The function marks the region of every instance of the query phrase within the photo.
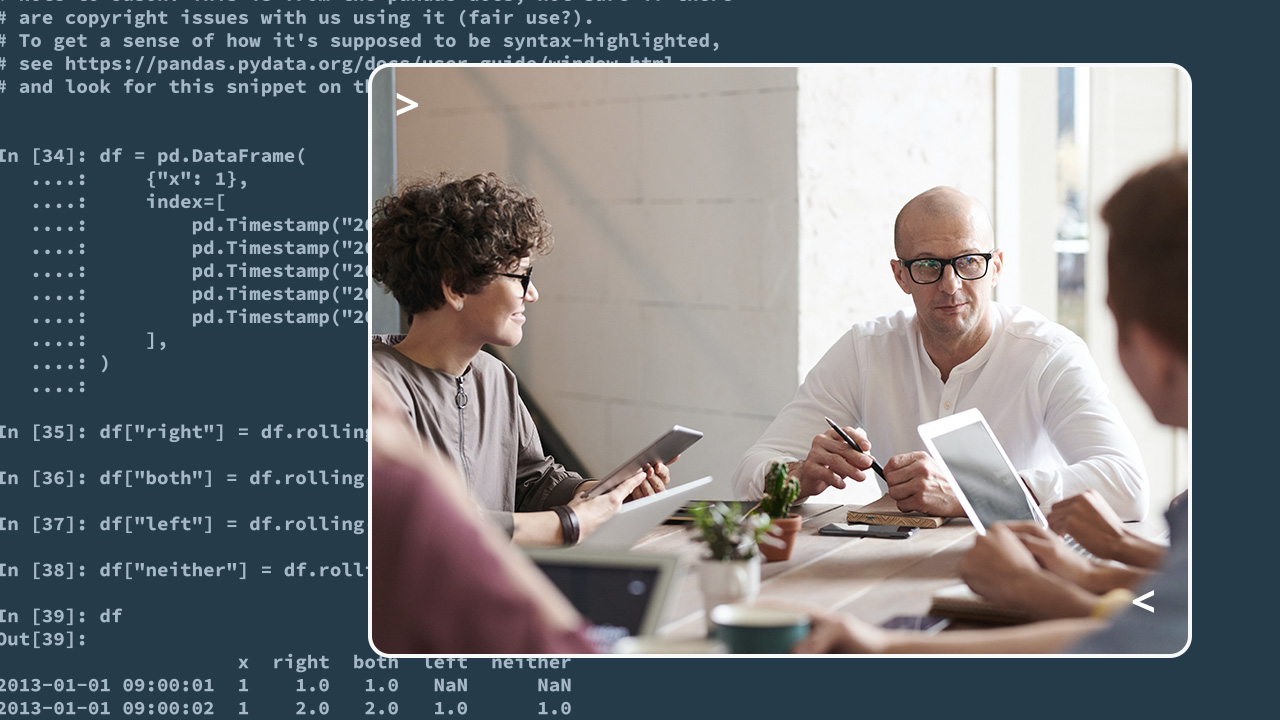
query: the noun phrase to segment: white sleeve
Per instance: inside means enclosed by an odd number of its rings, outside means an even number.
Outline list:
[[[1148,506],[1149,486],[1137,443],[1112,402],[1095,364],[1083,341],[1066,343],[1049,361],[1039,380],[1038,389],[1045,410],[1044,427],[1057,450],[1067,464],[1066,468],[1019,470],[1044,510],[1061,499],[1092,489],[1100,492],[1122,520],[1142,520]]]
[[[732,478],[732,486],[736,499],[756,500],[763,494],[764,475],[771,461],[790,462],[803,459],[807,456],[814,438],[828,429],[824,416],[829,416],[838,423],[860,426],[860,414],[854,398],[858,371],[851,330],[828,350],[810,372],[790,403],[785,406],[740,462]]]

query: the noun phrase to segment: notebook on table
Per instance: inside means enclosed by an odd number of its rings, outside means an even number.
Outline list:
[[[918,527],[923,528],[936,528],[947,522],[949,518],[924,514],[915,512],[903,512],[898,510],[896,502],[890,495],[886,494],[874,502],[847,511],[847,522]]]

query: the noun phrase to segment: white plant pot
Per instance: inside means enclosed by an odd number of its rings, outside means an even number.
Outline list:
[[[748,560],[739,560],[729,561],[707,560],[700,563],[699,578],[706,614],[709,618],[711,610],[718,605],[739,602],[751,602],[758,596],[760,585],[760,559],[758,555]]]

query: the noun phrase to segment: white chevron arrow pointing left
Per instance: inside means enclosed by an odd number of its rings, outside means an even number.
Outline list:
[[[1150,612],[1154,613],[1154,608],[1142,602],[1154,596],[1154,590],[1152,590],[1132,601],[1134,605]]]

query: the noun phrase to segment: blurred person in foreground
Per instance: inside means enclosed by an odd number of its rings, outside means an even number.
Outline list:
[[[1151,613],[1130,603],[1131,595],[1109,592],[1093,599],[1090,617],[1044,621],[1011,628],[947,632],[935,636],[880,630],[849,617],[815,616],[813,631],[793,652],[942,653],[1110,653],[1175,654],[1189,643],[1188,528],[1189,491],[1175,500],[1167,513],[1171,545],[1164,553],[1148,544],[1133,542],[1115,519],[1092,507],[1089,498],[1060,502],[1050,517],[1051,526],[1088,540],[1097,551],[1141,562],[1158,562],[1158,569],[1138,590],[1155,592],[1149,600],[1157,609]],[[1188,158],[1182,154],[1131,177],[1104,206],[1102,216],[1109,229],[1108,268],[1108,304],[1116,318],[1120,363],[1159,422],[1184,429],[1189,423],[1188,311]],[[985,537],[980,537],[962,562],[962,574],[975,590],[1018,602],[1013,596],[1035,597],[1042,592],[1051,597],[1071,581],[1056,573],[1052,563],[1044,563],[1047,547],[1062,543],[1056,536],[1019,534],[1019,527],[995,525]]]
[[[372,392],[372,529],[371,636],[376,649],[386,654],[529,653],[565,654],[594,652],[584,633],[586,623],[542,574],[529,561],[513,551],[499,532],[479,516],[448,469],[424,453],[385,382],[374,376]]]
[[[491,173],[460,179],[444,176],[410,185],[376,202],[372,227],[372,275],[412,318],[408,334],[375,336],[372,343],[372,366],[389,384],[395,400],[425,446],[458,469],[476,503],[520,545],[573,545],[615,514],[628,495],[641,497],[665,490],[670,471],[661,462],[608,493],[589,500],[582,496],[595,483],[567,470],[543,451],[536,426],[519,395],[515,374],[483,346],[515,347],[523,337],[526,305],[538,301],[539,293],[532,281],[532,256],[551,251],[552,235],[539,203]]]

